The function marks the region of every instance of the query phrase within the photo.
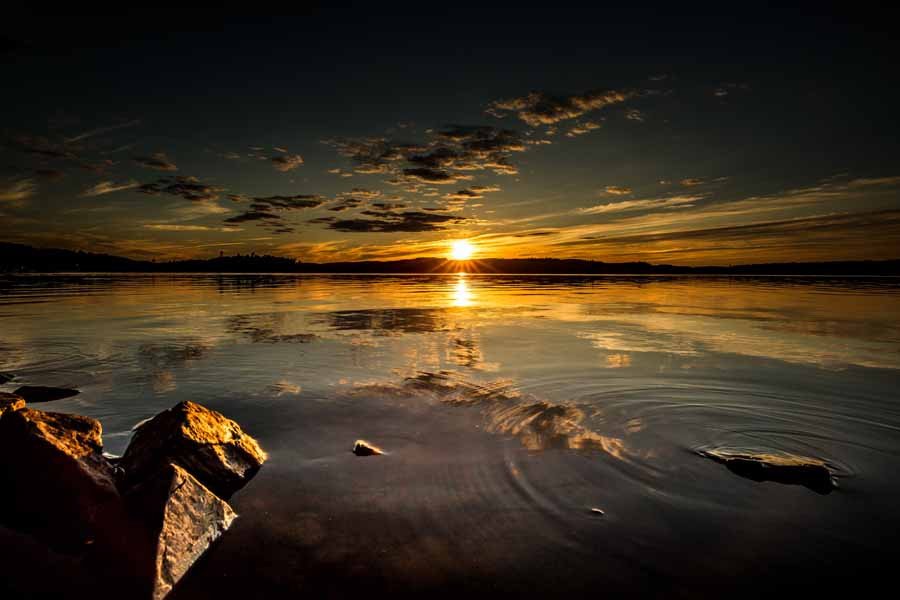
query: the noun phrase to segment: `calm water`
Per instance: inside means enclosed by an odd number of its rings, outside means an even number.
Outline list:
[[[96,276],[0,278],[0,371],[17,375],[2,391],[27,383],[78,387],[82,395],[39,408],[90,415],[103,422],[107,451],[121,454],[134,424],[184,399],[202,403],[237,420],[268,449],[272,459],[232,503],[242,518],[179,587],[174,597],[318,597],[392,593],[397,596],[490,593],[498,596],[581,595],[615,592],[687,597],[756,593],[787,585],[818,592],[842,583],[862,585],[883,580],[899,528],[900,454],[900,281],[887,279],[439,276]],[[838,473],[839,489],[825,496],[800,486],[745,480],[694,452],[707,446],[790,452],[825,459]],[[355,439],[365,438],[389,451],[383,458],[358,458],[349,452]]]

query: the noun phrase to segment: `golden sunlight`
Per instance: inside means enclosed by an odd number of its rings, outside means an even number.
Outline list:
[[[456,240],[452,242],[450,256],[453,260],[465,261],[470,259],[474,252],[474,247],[468,240],[462,239],[464,240]]]

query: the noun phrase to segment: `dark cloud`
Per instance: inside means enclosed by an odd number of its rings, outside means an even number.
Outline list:
[[[432,168],[416,167],[418,168],[407,168],[403,169],[403,176],[409,179],[425,183],[442,184],[451,184],[461,180],[471,179],[471,176]]]
[[[169,159],[165,153],[156,153],[149,156],[136,157],[132,160],[138,164],[147,168],[163,171],[175,171],[179,168]]]
[[[609,105],[623,102],[636,94],[632,91],[596,90],[580,94],[558,96],[542,92],[533,92],[521,97],[491,102],[486,112],[494,116],[500,118],[513,114],[528,125],[535,127],[554,124],[562,121],[576,118]]]
[[[321,206],[326,200],[320,196],[308,194],[299,194],[291,196],[280,195],[264,197],[256,197],[249,199],[252,201],[245,212],[225,219],[225,224],[233,224],[249,222],[259,222],[268,227],[272,233],[281,234],[294,232],[294,228],[285,222],[282,213],[290,211],[314,208]]]
[[[389,211],[402,209],[407,207],[408,205],[404,203],[394,202],[375,202],[371,204],[372,209],[380,211]]]
[[[268,160],[272,162],[275,169],[284,172],[293,170],[300,166],[304,163],[302,156],[295,154],[285,154],[272,157]],[[284,151],[279,149],[275,148],[277,150]]]
[[[42,179],[53,180],[57,180],[63,177],[66,174],[62,171],[57,169],[37,169],[33,172],[35,176]]]
[[[70,148],[66,148],[63,144],[53,142],[46,138],[38,136],[22,135],[14,137],[8,141],[7,145],[11,148],[18,151],[49,158],[73,159],[77,158],[75,154]]]
[[[329,228],[334,230],[346,232],[419,232],[440,231],[446,229],[446,225],[463,222],[467,219],[457,216],[415,211],[408,211],[400,213],[386,213],[382,215],[369,211],[371,213],[379,216],[379,218],[367,219],[354,219],[336,220],[330,223]]]
[[[137,191],[146,194],[154,195],[165,194],[179,196],[186,200],[197,201],[212,201],[217,199],[222,189],[200,182],[196,177],[186,176],[178,176],[174,177],[165,177],[154,182],[137,185]]]

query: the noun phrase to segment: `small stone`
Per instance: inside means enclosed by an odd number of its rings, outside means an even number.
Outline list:
[[[171,463],[185,469],[219,497],[228,498],[255,475],[267,457],[254,438],[245,433],[238,424],[219,413],[192,402],[182,402],[136,427],[132,440],[117,465],[124,470],[123,490],[154,475],[157,471]]]
[[[28,403],[37,403],[54,401],[78,395],[80,392],[74,389],[42,386],[22,386],[13,392],[22,397]]]
[[[375,446],[364,440],[357,440],[354,445],[352,451],[357,456],[368,456],[383,455],[384,451],[376,446]]]
[[[832,471],[825,462],[819,459],[783,453],[779,454],[746,452],[728,449],[698,450],[699,455],[723,464],[731,471],[739,476],[759,482],[772,481],[777,483],[802,485],[813,491],[822,494],[829,494],[836,486]]]

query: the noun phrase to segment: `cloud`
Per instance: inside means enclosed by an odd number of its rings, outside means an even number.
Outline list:
[[[390,211],[402,209],[407,208],[408,204],[397,202],[375,202],[371,204],[372,209],[382,211]]]
[[[220,227],[211,227],[199,225],[172,224],[166,223],[153,223],[151,224],[144,224],[143,227],[148,229],[164,231],[186,232],[205,231],[234,232],[241,230],[236,228]]]
[[[640,110],[636,109],[629,109],[625,114],[626,119],[639,122],[643,122],[645,119],[644,114]]]
[[[299,154],[287,154],[271,157],[270,160],[277,171],[287,172],[295,169],[305,163],[304,160]]]
[[[533,92],[521,97],[494,101],[488,106],[487,113],[499,118],[512,114],[530,126],[552,125],[561,121],[577,118],[589,112],[597,110],[609,105],[624,102],[635,94],[631,91],[603,90],[596,90],[580,94],[561,96],[553,95],[543,92]]]
[[[405,168],[402,173],[406,178],[425,183],[439,184],[441,185],[454,183],[461,180],[470,180],[473,176],[430,168]]]
[[[37,187],[33,179],[26,178],[17,180],[4,184],[0,184],[0,201],[11,202],[20,202],[25,200],[32,196],[36,193]]]
[[[41,169],[37,169],[33,172],[35,176],[43,179],[52,180],[57,180],[62,178],[65,174],[62,170],[56,169],[43,168]]]
[[[216,200],[223,189],[199,181],[196,177],[186,176],[164,177],[155,182],[143,184],[136,186],[139,192],[151,195],[168,194],[182,197],[186,200],[197,201],[211,201]]]
[[[633,193],[631,188],[616,186],[607,186],[604,190],[605,194],[616,195],[627,195]]]
[[[124,128],[135,126],[142,122],[138,119],[118,124],[94,129],[89,131],[84,132],[73,137],[65,139],[65,143],[72,143],[86,139],[97,135]]]
[[[514,174],[519,172],[510,161],[511,154],[525,151],[528,147],[517,131],[489,126],[456,125],[448,125],[437,131],[429,130],[429,139],[423,143],[412,143],[380,138],[324,140],[324,143],[336,148],[338,153],[351,159],[356,174],[389,174],[394,176],[390,182],[396,185],[406,185],[409,192],[421,192],[415,186],[419,184],[448,184],[472,179],[470,172],[491,170],[499,174]],[[331,170],[338,174],[344,174],[339,170]]]
[[[702,199],[705,196],[674,196],[674,197],[651,199],[629,200],[598,205],[586,208],[577,209],[577,212],[581,214],[599,214],[613,212],[621,212],[639,210],[645,210],[663,208],[669,209],[690,207],[698,200]]]
[[[60,144],[51,141],[44,137],[25,135],[20,135],[12,138],[8,143],[10,147],[16,150],[27,153],[42,156],[46,158],[52,158],[75,159],[76,155],[71,150]]]
[[[685,178],[681,180],[680,179],[679,184],[686,187],[692,187],[704,184],[704,180],[697,178]]]
[[[141,186],[139,182],[131,180],[126,182],[118,183],[111,181],[102,181],[86,189],[79,195],[82,197],[93,197],[124,190],[132,189]]]
[[[259,222],[272,228],[273,233],[288,233],[293,232],[293,228],[286,224],[281,213],[289,211],[317,208],[326,201],[322,196],[307,194],[299,194],[291,196],[280,195],[264,197],[253,197],[248,209],[242,213],[226,219],[225,223],[234,224],[248,222]]]
[[[163,171],[175,171],[179,168],[168,158],[166,154],[161,152],[148,156],[136,157],[132,160],[138,164],[147,168]]]
[[[603,125],[595,121],[584,121],[586,122],[579,123],[572,127],[566,134],[567,137],[574,137],[588,133],[599,128]],[[540,141],[549,143],[549,140],[540,140]]]
[[[346,232],[383,232],[387,233],[400,232],[420,232],[441,231],[446,229],[446,225],[464,222],[466,219],[457,216],[415,211],[407,211],[400,213],[387,213],[379,218],[369,219],[358,218],[354,219],[334,220],[327,226],[331,229]]]

